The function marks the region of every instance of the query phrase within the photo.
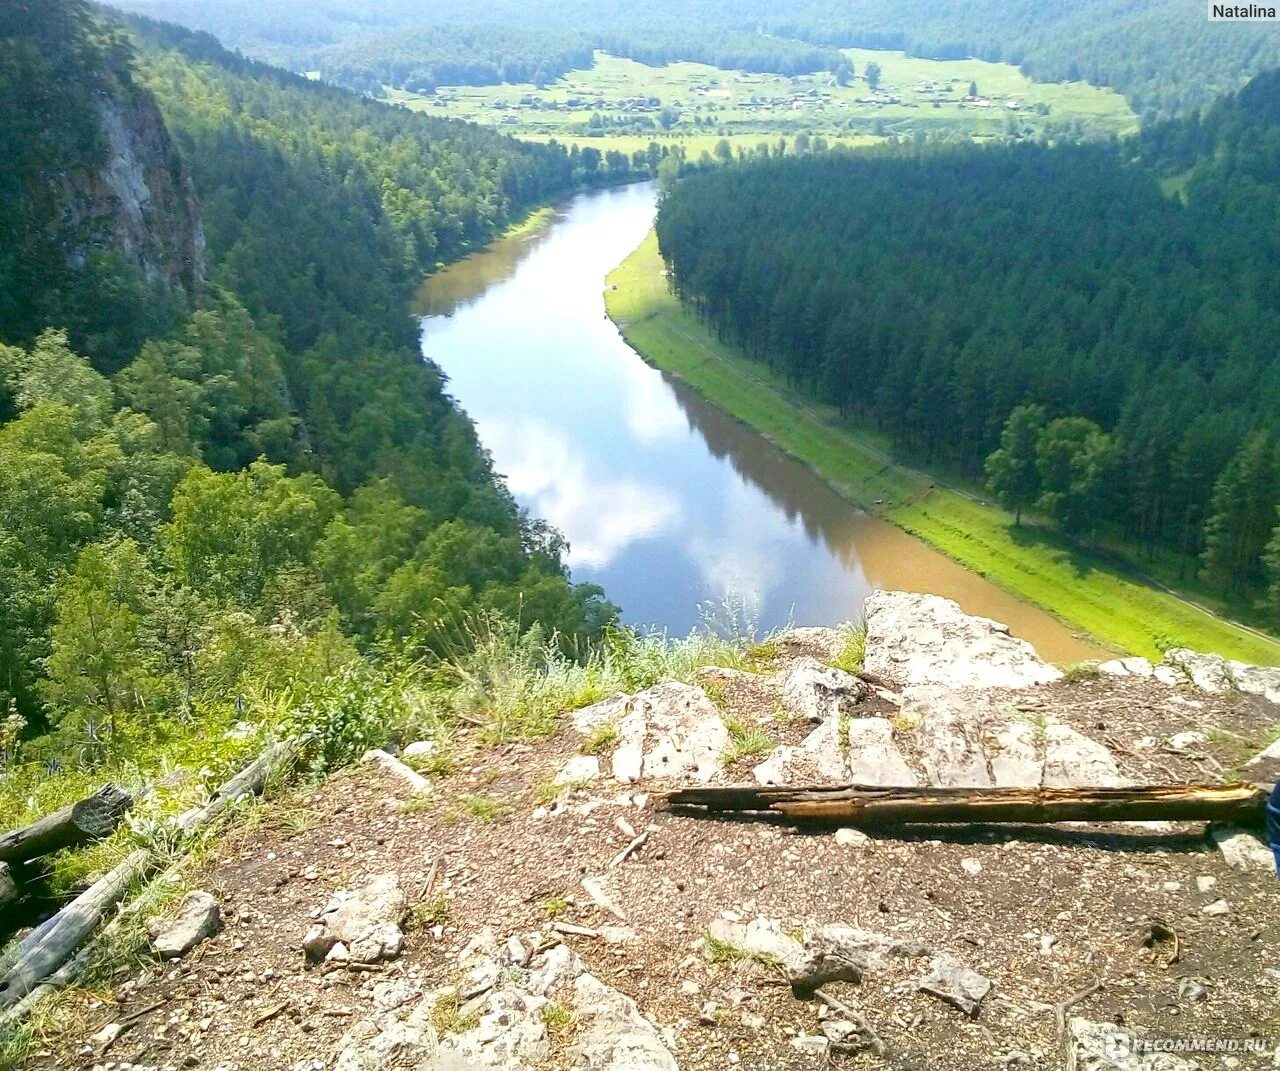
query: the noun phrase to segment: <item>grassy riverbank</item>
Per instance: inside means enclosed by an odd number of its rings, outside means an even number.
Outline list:
[[[702,394],[812,468],[846,499],[910,532],[991,581],[1105,643],[1128,652],[1158,657],[1161,646],[1181,645],[1255,663],[1280,664],[1280,642],[1221,619],[1124,571],[1115,563],[1085,552],[1045,529],[1031,526],[1015,527],[1011,515],[895,461],[874,435],[859,431],[816,404],[797,397],[771,378],[767,369],[720,342],[669,294],[653,234],[608,278],[607,309],[631,345],[650,363],[683,379]]]

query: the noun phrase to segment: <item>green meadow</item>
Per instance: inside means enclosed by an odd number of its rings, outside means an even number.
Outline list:
[[[858,75],[846,86],[838,86],[828,71],[794,77],[729,70],[687,61],[657,68],[597,51],[591,69],[573,71],[542,89],[530,84],[442,87],[432,96],[388,89],[388,99],[414,110],[496,126],[518,136],[581,138],[592,132],[629,138],[649,134],[708,137],[713,145],[719,136],[810,132],[825,135],[909,135],[917,131],[958,133],[974,137],[1001,136],[1013,130],[1035,133],[1050,124],[1070,127],[1074,133],[1122,134],[1137,130],[1138,118],[1120,94],[1083,83],[1041,83],[1030,80],[1013,66],[973,60],[941,61],[909,57],[902,53],[847,49]],[[879,88],[874,92],[863,78],[870,63],[880,66]],[[660,108],[668,108],[679,117],[668,132],[660,123]],[[983,102],[962,101],[974,82]],[[595,115],[606,126],[589,129]],[[660,107],[637,102],[657,100]]]

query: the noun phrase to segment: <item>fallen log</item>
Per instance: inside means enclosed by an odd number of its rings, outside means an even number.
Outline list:
[[[77,846],[111,835],[133,803],[132,795],[112,784],[106,784],[91,795],[19,829],[0,836],[0,862],[13,863],[28,861],[61,849]]]
[[[27,936],[0,965],[0,1009],[8,1009],[0,1017],[0,1026],[12,1023],[61,986],[70,985],[92,961],[91,946],[81,947],[105,914],[123,898],[131,885],[154,869],[157,861],[148,849],[137,849],[113,870]],[[272,777],[295,761],[301,749],[299,740],[291,739],[269,746],[259,757],[215,790],[204,804],[179,816],[178,825],[188,834],[214,822],[237,801],[249,795],[261,794]],[[131,906],[145,904],[145,894],[139,896]],[[111,931],[119,923],[119,916],[105,928]]]
[[[296,737],[272,745],[241,771],[218,788],[205,803],[182,814],[178,819],[178,824],[185,832],[191,832],[211,822],[229,807],[244,798],[261,794],[272,776],[293,764],[301,750],[301,743]]]
[[[67,960],[97,926],[107,911],[123,898],[134,881],[142,877],[154,864],[151,852],[140,847],[19,944],[16,957],[0,982],[0,1008],[7,1008],[17,1003]]]
[[[669,792],[663,797],[668,807],[681,812],[714,815],[772,816],[798,823],[842,824],[867,827],[906,824],[1036,823],[1210,820],[1237,823],[1260,822],[1270,787],[1250,784],[1063,788],[1001,788],[838,786],[693,788]]]
[[[21,893],[8,865],[0,862],[0,918],[4,917],[3,912],[20,899]]]

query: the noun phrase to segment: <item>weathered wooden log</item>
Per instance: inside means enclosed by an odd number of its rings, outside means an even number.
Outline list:
[[[21,898],[21,892],[8,865],[0,862],[0,920],[4,917],[3,913]]]
[[[144,876],[154,863],[151,852],[140,847],[19,944],[16,958],[0,982],[0,1008],[7,1008],[17,1003],[68,959],[98,925],[106,912],[123,898],[134,881]]]
[[[290,766],[296,761],[301,749],[301,742],[295,737],[272,745],[241,771],[218,788],[205,803],[182,814],[177,821],[182,830],[190,832],[214,820],[227,808],[244,798],[261,794],[271,777]]]
[[[874,826],[908,824],[1031,823],[1209,820],[1239,823],[1261,820],[1269,787],[1250,784],[1064,788],[1009,788],[828,786],[806,787],[739,787],[683,789],[665,794],[667,806],[686,813],[774,816],[797,822]]]
[[[0,836],[0,862],[25,862],[64,848],[75,847],[106,836],[114,831],[133,802],[131,795],[113,784],[106,784],[90,796],[46,816],[27,826]]]
[[[58,913],[33,930],[0,965],[0,1009],[7,1009],[0,1017],[0,1026],[14,1022],[46,996],[75,981],[92,961],[91,946],[81,947],[106,912],[122,899],[130,885],[153,869],[156,863],[148,850],[139,849]],[[269,746],[257,759],[220,786],[203,805],[184,813],[177,821],[185,831],[192,832],[215,821],[239,799],[263,792],[272,776],[291,766],[301,751],[300,741],[292,739]],[[110,931],[118,922],[118,918],[107,926]]]

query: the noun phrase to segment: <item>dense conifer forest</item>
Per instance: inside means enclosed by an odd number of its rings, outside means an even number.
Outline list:
[[[15,725],[54,730],[38,746],[57,763],[134,756],[285,693],[290,707],[328,703],[332,718],[369,716],[369,691],[385,686],[387,664],[430,652],[461,621],[485,614],[569,638],[595,634],[612,614],[597,589],[568,584],[559,536],[518,513],[435,367],[423,361],[403,303],[408,286],[433,266],[482,242],[537,203],[596,177],[560,147],[532,147],[479,129],[413,115],[231,55],[207,36],[138,21],[126,31],[95,16],[81,0],[21,0],[0,16],[0,124],[21,168],[3,167],[5,224],[19,254],[48,268],[27,276],[7,248],[0,358],[0,694],[11,761]],[[207,246],[207,280],[186,290],[139,285],[144,273],[118,256],[82,263],[59,245],[68,182],[95,193],[108,148],[91,102],[106,93],[159,102],[172,140],[160,168],[191,179]]]
[[[1131,546],[1175,555],[1231,600],[1263,604],[1272,623],[1280,619],[1280,369],[1272,357],[1280,344],[1280,298],[1273,269],[1280,252],[1280,75],[1268,73],[1203,116],[1158,126],[1122,146],[1000,147],[776,158],[691,176],[665,195],[658,218],[658,237],[680,295],[728,339],[822,398],[884,430],[900,450],[987,482],[1010,509],[1035,511],[1086,542],[1117,535]]]

